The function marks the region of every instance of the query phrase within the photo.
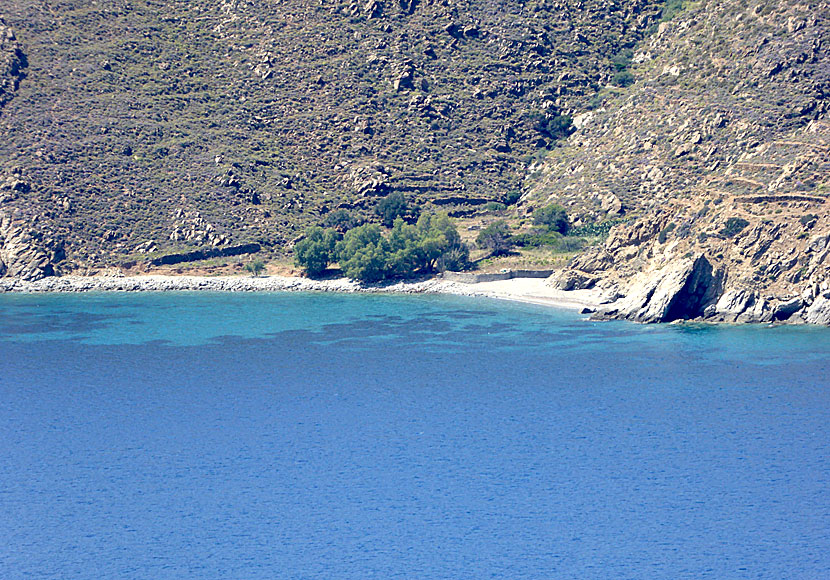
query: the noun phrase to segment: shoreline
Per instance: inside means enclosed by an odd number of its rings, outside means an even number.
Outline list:
[[[329,292],[352,293],[444,294],[457,296],[484,297],[535,304],[570,310],[595,309],[599,306],[599,292],[592,290],[562,291],[546,285],[546,279],[534,278],[515,278],[503,281],[468,283],[449,281],[436,278],[410,282],[406,281],[372,285],[362,285],[349,279],[315,280],[300,277],[268,276],[256,277],[232,276],[145,275],[141,276],[65,276],[44,278],[36,281],[0,280],[0,293],[75,293],[98,292],[160,292],[183,291],[244,292]]]

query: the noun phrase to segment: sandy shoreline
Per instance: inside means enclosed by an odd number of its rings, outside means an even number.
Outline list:
[[[318,280],[296,277],[266,276],[257,278],[244,276],[176,276],[148,275],[144,276],[96,276],[92,277],[74,276],[51,277],[32,282],[17,280],[0,280],[0,292],[37,293],[70,292],[143,292],[176,291],[215,291],[238,292],[310,291],[356,293],[445,294],[465,296],[479,296],[538,304],[559,308],[571,309],[596,308],[599,302],[599,292],[591,290],[561,291],[546,285],[546,279],[516,278],[508,280],[470,284],[448,281],[437,278],[411,282],[401,282],[364,286],[347,279]]]

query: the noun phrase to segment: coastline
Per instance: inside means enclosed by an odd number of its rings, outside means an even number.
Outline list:
[[[443,294],[476,297],[484,297],[543,305],[563,309],[577,310],[598,308],[599,292],[592,290],[563,291],[548,286],[545,279],[519,278],[494,282],[464,283],[434,278],[411,282],[398,282],[375,285],[362,285],[349,279],[315,280],[300,277],[266,276],[259,277],[231,276],[146,275],[141,276],[69,276],[43,278],[36,281],[0,280],[0,293],[142,292],[197,291],[230,292],[312,292],[429,294]]]

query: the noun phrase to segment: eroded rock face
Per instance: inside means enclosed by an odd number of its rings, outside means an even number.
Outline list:
[[[606,223],[614,217],[611,194],[622,203],[627,221],[612,228],[605,243],[574,259],[557,279],[565,285],[589,272],[598,287],[616,283],[627,298],[613,302],[617,317],[648,321],[691,317],[700,308],[701,296],[683,296],[678,285],[689,274],[683,258],[702,255],[712,265],[714,281],[699,317],[718,322],[813,322],[823,320],[818,297],[830,287],[830,184],[826,162],[830,148],[830,70],[827,66],[827,20],[816,16],[830,7],[826,0],[813,4],[771,3],[762,10],[730,1],[702,0],[660,26],[657,33],[636,48],[631,71],[636,81],[622,93],[574,119],[577,130],[536,170],[522,202],[530,206],[559,203],[580,223]],[[728,41],[711,41],[728,29]],[[673,293],[678,298],[671,307],[667,301]]]
[[[722,275],[714,270],[711,264],[703,255],[692,258],[682,258],[670,263],[666,266],[645,276],[631,288],[627,296],[603,312],[598,317],[608,317],[623,318],[644,323],[665,322],[681,319],[690,319],[703,316],[705,308],[715,302],[719,293]]]
[[[813,303],[805,313],[805,320],[809,323],[815,324],[830,325],[830,297],[827,294],[817,297]]]
[[[55,268],[47,251],[39,245],[30,232],[21,224],[15,223],[9,215],[0,212],[0,277],[10,277],[25,280],[36,280],[55,274]]]

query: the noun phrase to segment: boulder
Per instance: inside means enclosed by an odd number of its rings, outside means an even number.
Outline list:
[[[814,252],[819,253],[824,251],[828,247],[828,243],[830,240],[830,234],[825,234],[823,235],[819,234],[811,237],[805,249],[806,252]]]
[[[568,291],[582,289],[592,288],[596,282],[596,277],[591,276],[587,273],[574,270],[566,270],[557,272],[548,278],[547,285],[560,290]]]
[[[756,323],[771,322],[773,319],[773,312],[769,301],[763,298],[758,298],[752,306],[736,318],[735,322],[746,323]]]

